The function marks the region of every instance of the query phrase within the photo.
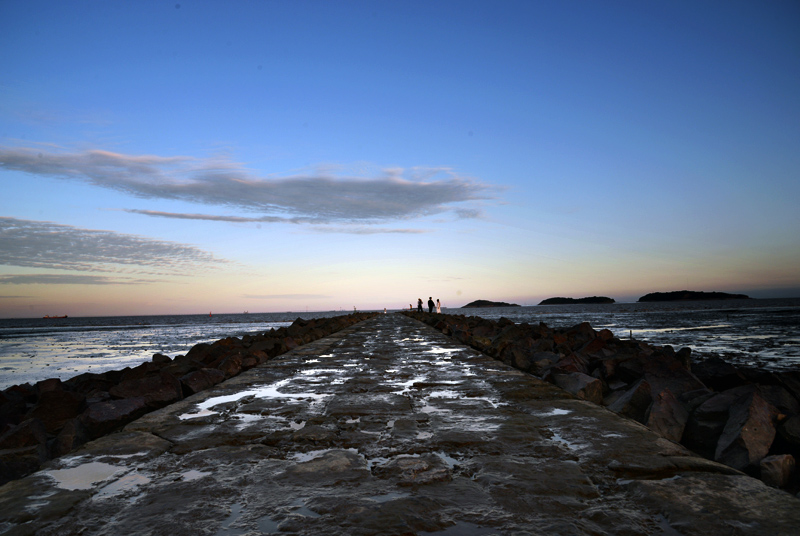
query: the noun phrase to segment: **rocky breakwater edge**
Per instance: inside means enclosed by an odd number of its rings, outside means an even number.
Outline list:
[[[195,345],[185,354],[172,358],[156,353],[151,360],[135,367],[101,373],[84,373],[64,381],[54,378],[31,384],[14,385],[0,392],[0,485],[35,472],[45,461],[67,454],[85,443],[115,431],[141,416],[211,387],[297,347],[327,336],[373,316],[378,313],[355,313],[336,317],[305,320],[299,318],[290,325],[259,334],[221,339],[211,344],[203,343]]]
[[[608,329],[597,331],[585,322],[570,328],[551,328],[542,323],[537,325],[517,324],[505,318],[493,321],[478,317],[410,312],[404,312],[408,315],[493,358],[558,386],[579,398],[592,402],[645,425],[665,438],[681,444],[703,457],[716,461],[760,479],[766,484],[797,494],[800,486],[795,460],[800,454],[800,371],[776,372],[733,366],[716,357],[693,363],[689,347],[676,351],[670,346],[655,346],[639,341],[616,338]]]

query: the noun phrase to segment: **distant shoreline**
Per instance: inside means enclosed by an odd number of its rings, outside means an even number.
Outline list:
[[[595,296],[591,297],[577,298],[557,297],[549,298],[541,301],[538,305],[557,305],[580,304],[612,304],[617,302],[614,299],[602,296]]]
[[[497,307],[520,307],[520,305],[503,302],[497,302],[486,300],[476,300],[465,305],[461,308],[474,308]]]
[[[724,300],[753,299],[748,296],[743,294],[733,294],[721,292],[689,291],[685,289],[680,291],[664,292],[658,292],[650,293],[639,298],[638,302],[658,302],[681,301],[717,301]]]

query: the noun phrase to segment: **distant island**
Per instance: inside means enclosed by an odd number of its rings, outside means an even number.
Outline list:
[[[608,297],[598,296],[594,296],[592,297],[587,297],[575,299],[576,298],[558,297],[549,298],[540,302],[538,305],[553,305],[576,304],[611,304],[616,303],[614,299]]]
[[[517,304],[512,304],[504,302],[496,302],[485,300],[478,300],[471,302],[461,308],[471,308],[494,307],[521,307]]]
[[[661,292],[650,293],[638,299],[638,302],[655,302],[678,301],[691,301],[718,300],[751,299],[749,296],[742,294],[732,294],[721,292],[709,292],[681,290],[683,291]]]

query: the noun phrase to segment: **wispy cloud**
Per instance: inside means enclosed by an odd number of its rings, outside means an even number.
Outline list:
[[[79,153],[54,152],[46,149],[0,148],[0,168],[65,179],[85,181],[97,186],[118,190],[143,199],[162,199],[187,201],[210,206],[234,208],[260,214],[262,218],[247,221],[305,223],[354,223],[371,224],[408,219],[451,211],[459,217],[475,217],[479,212],[463,204],[492,199],[497,189],[444,168],[385,169],[375,176],[348,175],[332,168],[288,176],[258,177],[236,162],[176,156],[129,155],[96,150]],[[225,217],[140,211],[139,213],[153,216],[234,221]]]
[[[215,221],[235,223],[320,223],[321,220],[301,217],[288,218],[273,216],[249,217],[184,213],[176,213],[159,211],[135,209],[123,209],[125,212],[156,217],[178,219]]]
[[[108,231],[84,229],[50,222],[24,220],[0,216],[0,265],[61,270],[100,272],[120,272],[124,267],[151,275],[156,274],[186,274],[228,262],[193,246]]]
[[[134,209],[122,209],[126,212],[156,217],[179,219],[214,221],[233,223],[279,223],[302,224],[325,224],[325,220],[312,218],[298,217],[287,218],[272,216],[250,217],[180,213]],[[312,227],[312,231],[324,233],[355,234],[367,235],[372,234],[421,234],[431,232],[425,229],[370,227],[363,225],[317,225]]]
[[[387,228],[377,227],[352,226],[317,226],[312,229],[317,232],[326,233],[333,233],[356,234],[362,235],[381,234],[422,234],[430,232],[430,230],[420,229]]]
[[[132,279],[116,277],[93,275],[57,274],[14,274],[0,276],[0,284],[33,285],[49,284],[62,285],[70,284],[81,285],[107,285],[152,283],[153,280]]]

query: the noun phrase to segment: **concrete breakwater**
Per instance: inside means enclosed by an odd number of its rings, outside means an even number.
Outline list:
[[[553,329],[543,325],[516,324],[506,319],[495,322],[477,317],[420,313],[404,313],[432,326],[455,339],[520,370],[531,373],[564,389],[582,399],[590,401],[643,424],[668,439],[680,443],[701,455],[760,478],[769,485],[797,492],[799,485],[794,459],[800,454],[800,371],[772,372],[743,367],[737,368],[717,358],[692,364],[690,348],[675,351],[671,346],[652,346],[640,341],[618,339],[608,330],[595,331],[587,322],[570,328]]]
[[[0,487],[0,533],[12,535],[90,535],[145,534],[244,536],[263,534],[420,536],[428,534],[485,536],[528,534],[585,536],[622,535],[794,535],[800,520],[799,500],[727,466],[697,456],[643,426],[494,359],[402,314],[379,315],[297,348],[216,385],[135,420],[121,430],[85,444],[70,455],[48,462],[40,471]]]
[[[292,349],[364,320],[377,313],[357,313],[335,317],[307,320],[297,319],[291,326],[241,338],[230,337],[211,344],[197,344],[185,354],[173,358],[157,353],[151,361],[132,368],[101,373],[85,373],[67,380],[49,379],[33,384],[15,385],[0,392],[0,485],[33,472],[45,461],[68,453],[83,444],[115,430],[143,415],[206,389]]]

